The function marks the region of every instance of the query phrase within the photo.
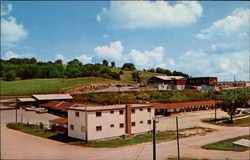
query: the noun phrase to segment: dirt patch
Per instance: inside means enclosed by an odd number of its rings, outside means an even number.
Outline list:
[[[64,93],[75,94],[77,94],[87,92],[98,90],[105,89],[111,87],[115,86],[114,85],[113,83],[103,82],[102,83],[98,83],[86,85],[81,86],[76,88],[70,89],[65,91]]]

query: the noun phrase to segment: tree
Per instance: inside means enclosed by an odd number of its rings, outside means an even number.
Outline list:
[[[31,79],[37,77],[37,76],[39,73],[39,67],[35,64],[23,64],[25,65],[20,65],[20,68],[18,70],[18,76],[22,79]]]
[[[225,112],[227,112],[230,117],[230,122],[233,123],[233,116],[237,114],[237,108],[246,105],[249,98],[250,93],[250,89],[246,89],[242,88],[244,89],[236,89],[226,90],[222,91],[220,97],[219,95],[219,99],[222,101],[219,104],[220,108]]]
[[[135,70],[136,69],[134,64],[132,63],[124,63],[124,65],[122,67],[123,70]]]
[[[16,76],[16,73],[13,69],[12,71],[4,72],[3,75],[3,80],[7,81],[11,81],[15,80]]]
[[[136,72],[133,72],[131,73],[133,81],[135,81],[139,83],[140,81],[141,83],[142,77],[139,71]]]
[[[103,65],[106,66],[108,66],[108,61],[104,59],[103,61]]]
[[[115,62],[111,62],[111,68],[115,68]]]

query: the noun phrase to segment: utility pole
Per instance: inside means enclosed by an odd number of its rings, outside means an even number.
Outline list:
[[[177,138],[177,148],[178,156],[178,160],[180,160],[180,154],[179,143],[179,139],[178,126],[178,117],[176,117],[176,124]]]
[[[16,110],[15,121],[17,124],[17,106],[18,108],[17,103],[17,95],[16,97],[16,102],[15,106]]]
[[[154,117],[153,122],[153,160],[156,160],[156,121]]]

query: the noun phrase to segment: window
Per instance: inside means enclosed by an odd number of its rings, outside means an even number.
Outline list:
[[[135,122],[132,122],[131,125],[134,126],[136,125]]]
[[[114,114],[114,111],[110,111],[110,114]]]
[[[101,117],[102,116],[102,112],[96,112],[96,117]]]
[[[135,113],[135,109],[132,109],[131,112],[134,113]]]
[[[102,126],[96,126],[96,131],[102,131]]]
[[[150,112],[151,112],[151,108],[148,108],[147,111]]]
[[[70,125],[70,129],[73,130],[74,130],[74,125]]]
[[[120,123],[119,126],[120,128],[124,128],[124,124],[122,123]]]
[[[119,114],[122,115],[123,114],[123,110],[119,110]]]
[[[114,128],[114,124],[112,124],[111,123],[110,128]]]
[[[140,124],[143,124],[143,121],[140,121]]]
[[[148,120],[148,124],[151,124],[151,120]]]
[[[79,117],[79,112],[75,112],[75,116],[78,117]]]
[[[143,108],[140,108],[140,111],[143,111]]]

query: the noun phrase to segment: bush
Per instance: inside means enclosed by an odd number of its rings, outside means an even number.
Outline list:
[[[10,71],[3,73],[3,80],[7,81],[11,81],[15,80],[16,76],[16,72],[13,70],[11,71]]]

